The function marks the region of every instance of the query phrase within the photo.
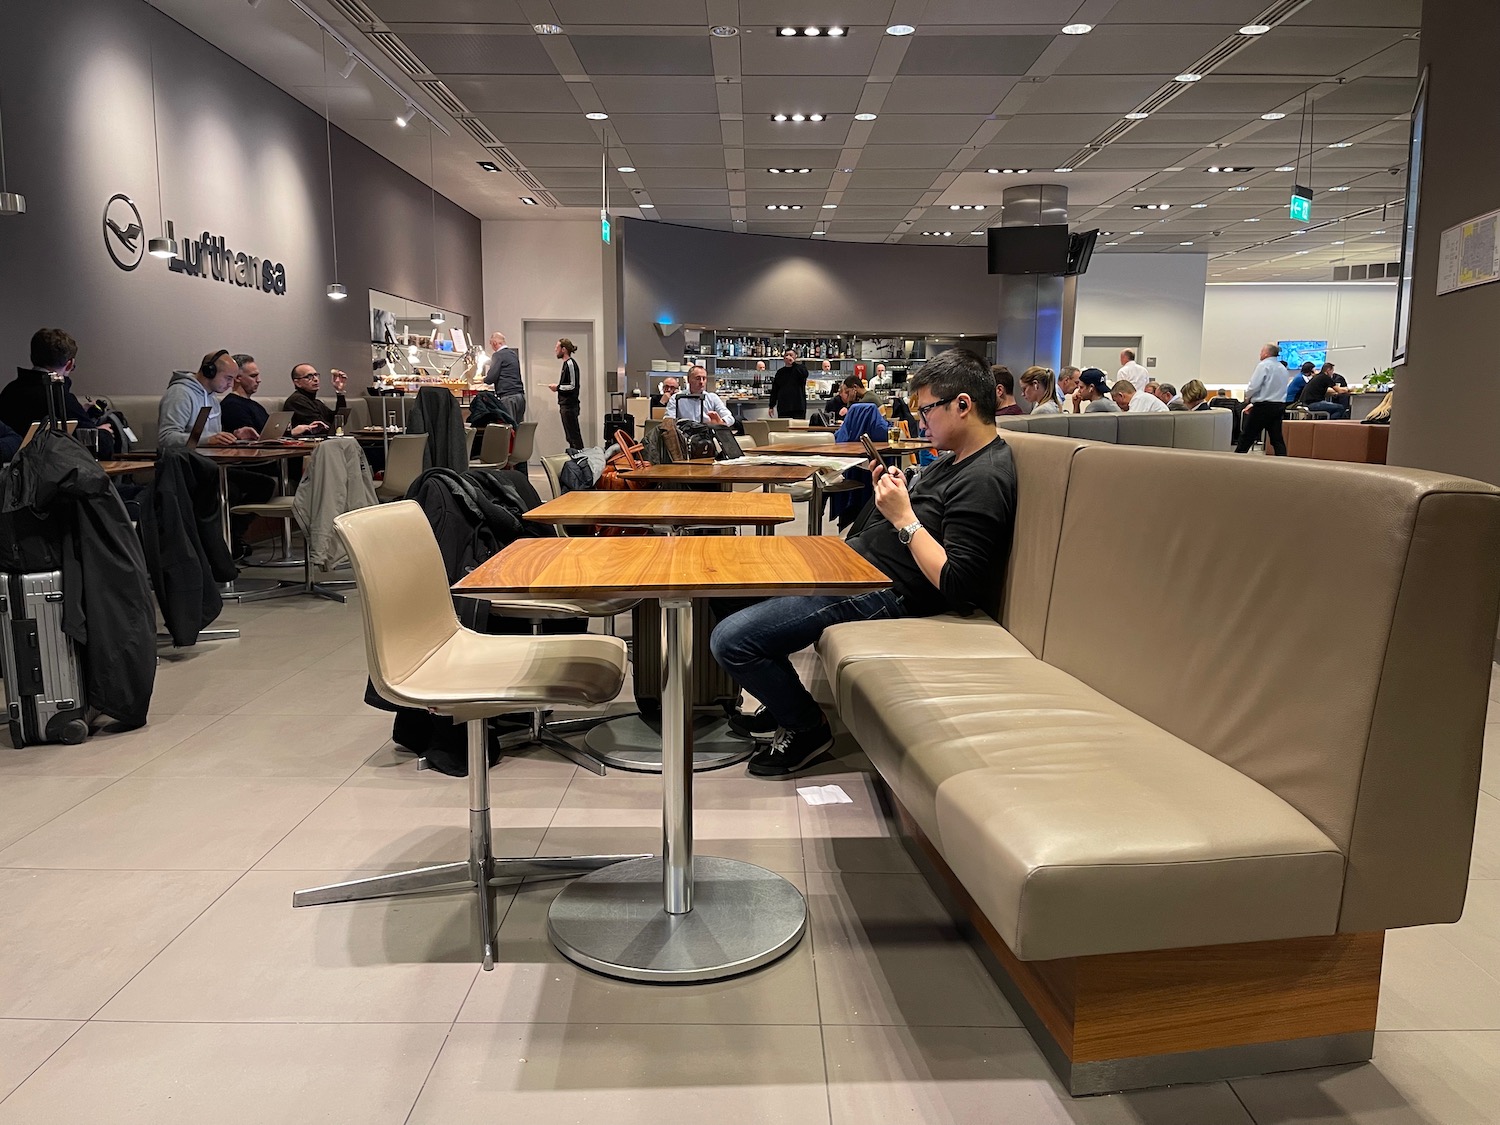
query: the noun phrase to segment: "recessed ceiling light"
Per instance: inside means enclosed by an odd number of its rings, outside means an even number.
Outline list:
[[[637,170],[634,166],[625,165],[617,167],[617,172],[624,174],[633,173]]]
[[[846,174],[851,173],[855,170],[851,167],[845,167],[840,169],[841,172]]]
[[[895,36],[905,36],[913,34],[915,29],[912,25],[902,24],[892,24],[886,30],[887,34]]]
[[[1110,241],[1105,244],[1107,246],[1117,246],[1118,242],[1114,241]]]
[[[1128,233],[1132,236],[1140,236],[1145,233],[1142,231],[1132,231]]]
[[[789,37],[796,36],[798,33],[797,29],[793,27],[782,27],[779,32],[780,36]]]
[[[478,161],[478,166],[482,169],[488,172],[499,172],[501,167],[493,161]]]
[[[646,203],[642,203],[637,206],[641,209],[654,209],[654,204]]]
[[[1229,188],[1230,191],[1236,192],[1240,192],[1249,190],[1248,185],[1237,185]]]
[[[1373,235],[1383,235],[1387,233],[1384,229],[1380,230],[1376,230],[1369,232]]]
[[[835,209],[838,205],[834,203],[826,203],[822,205],[822,209]]]
[[[1191,241],[1184,241],[1179,243],[1180,246],[1191,246],[1195,244]]]
[[[808,120],[812,122],[820,122],[824,120],[824,115],[820,113],[814,113],[809,115]]]
[[[1278,172],[1291,172],[1295,171],[1294,166],[1279,166],[1274,170]]]
[[[803,208],[803,205],[797,204],[787,205],[789,204],[765,204],[767,210],[799,210]]]
[[[1353,142],[1344,141],[1342,142],[1336,142],[1329,145],[1328,147],[1332,149],[1342,149],[1354,146]]]
[[[1307,250],[1295,251],[1295,255],[1305,255],[1311,252]]]
[[[1286,117],[1286,114],[1281,112],[1269,112],[1261,115],[1261,120],[1271,121],[1280,120]]]
[[[1159,210],[1164,211],[1170,209],[1171,204],[1165,203],[1152,203],[1148,204],[1142,204],[1132,205],[1132,209],[1156,211]]]
[[[534,24],[534,31],[540,35],[556,35],[561,34],[563,29],[558,24],[544,23]]]
[[[1194,209],[1202,209],[1206,208],[1209,204],[1200,202],[1190,205]]]
[[[585,113],[586,118],[590,120],[597,121],[607,120],[609,116],[607,113],[597,111]]]
[[[1338,240],[1331,243],[1333,245],[1338,246],[1346,244],[1344,240]]]
[[[877,115],[873,113],[865,112],[854,114],[855,121],[866,122],[877,120]]]
[[[803,29],[803,35],[810,37],[816,37],[822,35],[822,28],[814,26],[810,26]]]
[[[1142,120],[1149,117],[1149,113],[1136,111],[1128,113],[1124,116],[1128,120]]]
[[[1189,72],[1177,75],[1174,80],[1178,82],[1187,83],[1197,82],[1202,79],[1202,75]]]
[[[1350,190],[1349,185],[1340,185],[1329,188],[1329,190],[1335,192],[1342,192]]]
[[[1117,232],[1107,231],[1100,231],[1099,234],[1104,237],[1111,237]]]
[[[826,232],[820,230],[816,230],[811,233],[815,236],[822,236],[826,234]]]
[[[736,27],[727,25],[716,25],[710,29],[710,34],[715,37],[727,38],[737,36],[740,30]]]
[[[1071,167],[1065,167],[1058,167],[1054,169],[1054,172],[1059,173],[1069,173],[1075,170]]]
[[[803,122],[806,119],[804,114],[799,113],[795,113],[791,115],[790,120],[795,123]]]
[[[1076,23],[1064,26],[1061,30],[1063,34],[1070,35],[1081,35],[1089,33],[1093,30],[1093,25],[1085,23]]]
[[[989,168],[985,170],[987,174],[1000,174],[1000,169],[996,168]]]
[[[1258,217],[1252,217],[1244,220],[1245,221],[1254,223],[1262,220]]]
[[[524,196],[519,198],[523,205],[537,206],[538,202],[533,198],[528,196]]]
[[[784,122],[788,120],[787,114],[779,113],[774,115],[772,119],[775,122]]]
[[[827,29],[827,35],[830,37],[843,37],[846,33],[844,28],[836,26]]]
[[[971,210],[978,211],[986,209],[987,205],[972,205],[968,204],[962,205],[956,204],[948,205],[948,209],[956,211],[963,210]]]
[[[1271,29],[1270,25],[1258,24],[1249,24],[1239,29],[1239,34],[1250,36],[1256,36],[1268,33]]]

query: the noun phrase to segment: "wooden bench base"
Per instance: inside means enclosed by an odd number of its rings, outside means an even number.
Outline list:
[[[904,808],[892,797],[911,853],[955,915],[968,923],[977,945],[999,984],[1071,1094],[1094,1094],[1188,1082],[1205,1082],[1285,1070],[1365,1061],[1372,1057],[1384,934],[1379,932],[1039,961],[1017,959]]]

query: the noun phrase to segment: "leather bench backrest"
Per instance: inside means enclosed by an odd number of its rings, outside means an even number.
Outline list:
[[[1117,414],[1118,430],[1117,443],[1121,445],[1173,447],[1176,421],[1171,412],[1147,413],[1126,413]]]
[[[1068,414],[1068,436],[1076,438],[1111,443],[1116,443],[1118,439],[1118,415],[1114,413],[1100,412]]]
[[[1304,814],[1337,844],[1349,859],[1340,928],[1351,931],[1456,920],[1465,891],[1500,588],[1500,491],[1473,481],[1418,471],[1091,444],[1072,456],[1054,588],[1076,595],[1050,599],[1042,657],[1145,718],[1268,787]]]
[[[1006,430],[1002,435],[1011,448],[1017,472],[1017,513],[1002,603],[1001,624],[1036,656],[1041,656],[1053,588],[1058,548],[1073,456],[1086,445],[1083,441]]]
[[[1205,411],[1183,411],[1170,413],[1174,423],[1174,447],[1182,449],[1229,451],[1232,447],[1232,414],[1226,409],[1217,408]]]

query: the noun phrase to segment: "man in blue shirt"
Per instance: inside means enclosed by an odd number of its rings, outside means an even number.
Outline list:
[[[1286,456],[1283,425],[1287,404],[1287,390],[1291,377],[1287,368],[1279,359],[1279,345],[1267,342],[1260,351],[1260,360],[1248,384],[1245,397],[1247,405],[1243,412],[1241,435],[1236,447],[1238,453],[1247,452],[1264,434],[1276,456]]]
[[[724,425],[732,428],[735,424],[734,416],[720,397],[714,393],[706,391],[707,373],[703,366],[693,366],[687,374],[688,391],[675,394],[667,401],[664,417]],[[699,417],[698,403],[690,400],[686,402],[681,401],[684,393],[693,396],[701,396],[702,418]]]
[[[1298,372],[1293,374],[1287,388],[1285,400],[1289,405],[1297,403],[1300,399],[1304,388],[1307,382],[1313,375],[1315,368],[1311,361],[1306,361],[1301,366]]]

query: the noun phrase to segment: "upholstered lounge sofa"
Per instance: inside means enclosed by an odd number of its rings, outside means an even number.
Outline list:
[[[132,445],[135,450],[155,450],[157,446],[157,427],[161,394],[118,394],[108,396],[112,405],[124,413],[137,439]],[[371,416],[368,403],[363,395],[352,395],[347,399],[350,410],[349,427],[356,429],[369,425]],[[257,395],[254,399],[272,413],[278,412],[290,393],[290,389],[285,395]],[[334,401],[331,392],[325,391],[322,397],[331,405]]]
[[[1232,457],[1007,432],[1019,471],[1018,513],[1000,624],[984,618],[841,624],[826,631],[818,650],[840,715],[878,770],[920,856],[976,927],[1013,1002],[1072,1092],[1080,1094],[1368,1059],[1372,1054],[1384,930],[1457,920],[1464,905],[1500,590],[1500,490],[1473,481],[1411,470]],[[1358,594],[1334,607],[1305,573],[1312,557]],[[1303,504],[1310,491],[1337,503]]]
[[[1102,413],[1007,416],[998,420],[998,427],[1002,432],[1015,431],[1070,437],[1115,444],[1224,451],[1231,449],[1232,416],[1228,410],[1215,409],[1207,411],[1184,411],[1149,413]]]

